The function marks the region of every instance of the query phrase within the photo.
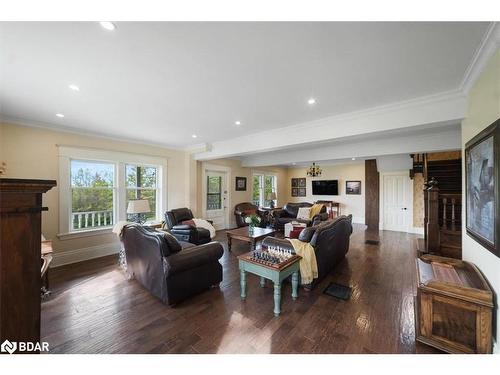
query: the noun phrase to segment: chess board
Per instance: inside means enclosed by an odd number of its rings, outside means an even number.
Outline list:
[[[238,259],[279,271],[284,269],[301,259],[301,257],[295,254],[286,254],[278,252],[270,251],[267,249],[261,250],[252,251],[248,253],[238,256]]]

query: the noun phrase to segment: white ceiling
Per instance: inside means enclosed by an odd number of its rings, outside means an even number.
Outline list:
[[[224,140],[384,104],[457,89],[488,27],[489,23],[457,22],[417,23],[319,22],[281,23],[229,22],[225,23],[119,22],[115,31],[105,31],[97,22],[35,22],[31,23],[3,22],[0,26],[0,111],[3,117],[52,127],[178,147]],[[317,97],[317,104],[311,108],[305,101],[311,96]],[[80,92],[72,92],[67,86],[73,83],[80,87]],[[64,113],[65,119],[56,118],[55,113]],[[243,122],[239,128],[233,124],[236,120]]]

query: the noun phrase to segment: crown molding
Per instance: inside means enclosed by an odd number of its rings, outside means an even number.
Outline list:
[[[500,22],[492,22],[487,30],[470,63],[466,71],[460,86],[460,90],[467,95],[481,73],[484,69],[491,58],[500,46]]]
[[[132,138],[115,136],[111,136],[105,133],[79,130],[74,128],[69,128],[54,124],[19,118],[0,115],[0,123],[10,124],[15,125],[34,128],[44,129],[52,131],[61,132],[89,137],[93,137],[115,141],[155,147],[175,151],[185,151],[184,147],[175,146],[161,143],[137,140]]]

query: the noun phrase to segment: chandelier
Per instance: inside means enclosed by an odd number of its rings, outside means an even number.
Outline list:
[[[307,172],[307,176],[312,177],[317,177],[321,176],[322,172],[322,169],[317,165],[313,162],[308,171]]]

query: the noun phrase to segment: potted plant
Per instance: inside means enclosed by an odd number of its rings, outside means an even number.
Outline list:
[[[255,227],[259,225],[261,221],[261,218],[255,214],[253,214],[245,217],[245,221],[248,225],[249,223],[249,232],[252,233]]]

